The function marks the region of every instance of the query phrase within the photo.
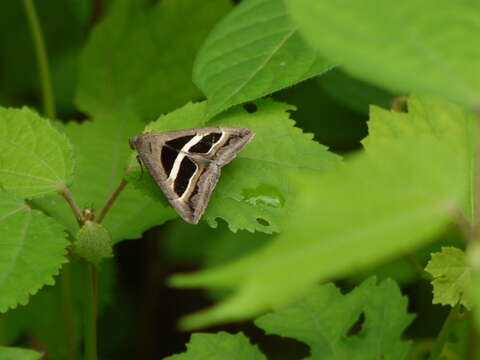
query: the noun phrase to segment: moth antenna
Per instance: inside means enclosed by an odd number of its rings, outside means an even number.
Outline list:
[[[143,164],[141,160],[139,154],[138,156],[137,154],[136,159],[140,166],[141,170],[141,175],[139,179],[140,181],[143,177]]]

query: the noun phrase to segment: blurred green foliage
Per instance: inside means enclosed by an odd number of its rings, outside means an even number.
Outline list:
[[[45,352],[50,360],[82,359],[85,329],[90,325],[85,311],[86,263],[66,249],[76,238],[85,208],[97,215],[119,184],[126,185],[102,222],[101,236],[114,242],[114,259],[102,262],[98,268],[99,359],[271,359],[275,360],[359,358],[422,359],[435,346],[445,345],[442,355],[449,359],[466,358],[472,331],[467,319],[455,319],[445,340],[435,342],[446,314],[434,301],[454,306],[479,278],[475,252],[466,246],[465,226],[474,216],[474,183],[475,123],[471,108],[447,102],[474,105],[478,86],[478,47],[470,46],[479,32],[479,4],[469,0],[451,2],[379,1],[230,0],[94,0],[34,1],[46,43],[58,118],[50,123],[42,115],[42,96],[34,46],[22,1],[0,1],[0,274],[0,359],[36,359]],[[145,130],[163,131],[215,125],[247,126],[258,133],[254,141],[224,170],[204,219],[197,227],[181,222],[128,146],[128,138]],[[67,187],[83,213],[74,215],[60,192]],[[212,325],[211,334],[180,332],[179,325],[186,329]],[[422,269],[441,246],[456,247],[433,256],[428,268],[435,281]],[[473,291],[472,309],[480,297]],[[172,288],[176,286],[202,288],[191,290]],[[319,282],[334,280],[336,286]],[[17,346],[39,350],[32,353]]]

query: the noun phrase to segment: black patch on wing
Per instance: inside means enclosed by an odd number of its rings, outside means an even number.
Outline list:
[[[210,133],[202,138],[200,141],[189,149],[189,152],[202,153],[208,153],[215,143],[218,142],[221,137],[222,133]]]
[[[166,142],[166,144],[174,149],[178,150],[180,151],[187,142],[191,140],[194,136],[195,135],[188,135],[190,136],[185,136],[177,138],[171,140]]]
[[[192,177],[195,172],[197,167],[193,161],[186,157],[184,157],[180,165],[179,171],[176,178],[174,182],[174,190],[177,195],[181,197],[187,188],[189,183],[190,178]]]
[[[176,158],[178,156],[178,152],[166,146],[163,146],[161,152],[161,162],[166,173],[167,177],[169,176]]]

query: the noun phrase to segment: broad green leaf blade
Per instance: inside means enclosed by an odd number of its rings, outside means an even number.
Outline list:
[[[359,154],[338,171],[329,173],[322,177],[300,177],[296,187],[302,189],[297,195],[296,206],[284,231],[271,243],[252,255],[231,264],[191,275],[177,275],[171,279],[173,285],[187,287],[202,286],[233,289],[235,293],[230,298],[208,310],[191,316],[185,323],[188,328],[247,318],[299,296],[314,283],[341,276],[394,257],[428,243],[449,224],[452,210],[460,201],[465,191],[465,165],[462,160],[448,145],[428,136],[420,136],[414,139],[407,139],[384,146],[378,146],[374,152]]]
[[[432,254],[431,259],[424,270],[433,276],[431,283],[433,287],[433,303],[438,304],[454,306],[459,302],[470,309],[472,307],[469,295],[469,289],[471,285],[471,281],[473,268],[468,265],[465,253],[460,249],[453,247],[443,247],[441,252]]]
[[[391,111],[372,106],[370,110],[369,131],[369,136],[365,138],[362,142],[367,149],[372,148],[378,144],[387,143],[403,138],[410,137],[415,137],[424,134],[432,134],[443,141],[446,141],[453,145],[455,145],[464,152],[468,152],[472,158],[474,146],[474,137],[476,123],[474,114],[458,105],[430,97],[423,97],[411,96],[408,100],[408,113]]]
[[[38,114],[26,108],[20,109],[10,109],[0,108],[0,183],[9,191],[23,198],[33,198],[56,192],[69,185],[72,181],[74,164],[72,146],[66,137],[53,128],[49,121],[41,118]]]
[[[298,27],[292,24],[282,1],[276,0],[249,0],[241,3],[215,27],[202,47],[195,61],[193,78],[195,82],[208,98],[207,117],[211,117],[234,105],[253,100],[327,71],[332,67],[331,63],[322,59],[305,42],[298,32]]]
[[[468,105],[478,104],[480,99],[480,47],[474,45],[480,37],[480,2],[468,0],[451,1],[447,0],[431,0],[419,1],[415,0],[395,1],[371,0],[361,1],[351,0],[329,1],[301,0],[284,0],[289,12],[307,40],[327,58],[340,64],[350,73],[360,78],[395,91],[435,94]]]
[[[130,151],[128,143],[128,138],[141,132],[143,125],[142,121],[128,107],[123,107],[114,112],[107,115],[99,115],[94,121],[87,121],[80,124],[73,122],[67,124],[64,128],[65,133],[69,135],[76,149],[77,157],[77,170],[76,181],[70,190],[80,207],[89,206],[96,209],[97,216],[105,202],[119,184],[125,172],[124,163]],[[155,225],[160,225],[175,215],[172,210],[156,203],[128,185],[119,196],[102,223],[108,230],[114,243],[127,239],[139,238],[143,232]],[[64,199],[58,196],[53,196],[45,199],[38,200],[36,204],[64,224],[73,236],[78,232],[78,225],[72,213]]]
[[[38,352],[32,350],[10,347],[6,347],[0,346],[0,359],[5,360],[39,360],[42,358],[42,354]]]
[[[376,286],[376,278],[370,278],[346,295],[342,295],[339,290],[332,284],[323,285],[315,288],[309,293],[291,304],[279,308],[274,311],[255,320],[255,324],[270,334],[293,338],[310,346],[310,359],[334,360],[355,359],[394,359],[398,360],[405,359],[410,348],[410,344],[401,340],[401,336],[403,332],[413,319],[413,315],[407,313],[407,298],[402,296],[398,286],[393,280],[386,280]],[[363,313],[365,319],[358,334],[354,335],[348,334]]]
[[[38,211],[32,209],[22,201],[17,199],[0,188],[0,246],[1,250],[0,255],[0,313],[5,312],[10,308],[14,308],[19,304],[24,305],[28,303],[29,296],[34,294],[45,285],[54,285],[53,276],[57,274],[62,264],[66,262],[66,248],[68,244],[63,228],[57,222]]]
[[[408,113],[389,111],[372,106],[369,124],[369,135],[362,142],[367,150],[374,149],[376,145],[387,144],[405,138],[413,138],[427,134],[432,134],[441,141],[447,143],[452,146],[452,150],[462,156],[467,164],[466,172],[469,190],[474,189],[474,165],[476,122],[474,114],[458,105],[429,97],[412,97],[408,101]],[[473,218],[474,192],[470,190],[465,199],[465,203],[461,206],[467,218]]]
[[[293,109],[290,105],[269,101],[260,101],[256,104],[257,112],[249,113],[240,107],[231,110],[208,124],[212,126],[244,126],[255,131],[256,135],[252,142],[243,149],[232,162],[223,168],[220,180],[214,191],[204,217],[211,227],[217,227],[217,218],[224,219],[234,232],[240,229],[270,233],[280,231],[282,223],[294,209],[295,200],[301,190],[289,178],[289,174],[321,174],[334,168],[339,162],[339,157],[327,151],[325,147],[313,141],[311,134],[303,134],[300,129],[294,127],[294,121],[290,120],[288,111]],[[145,131],[167,131],[179,129],[200,127],[205,124],[205,103],[188,105],[150,124]],[[150,178],[146,177],[149,182],[137,182],[137,186],[164,204],[164,197],[159,188]],[[133,157],[130,166],[138,169],[131,176],[132,180],[140,178],[140,169]]]
[[[153,120],[162,113],[171,111],[189,101],[199,98],[201,94],[192,82],[191,75],[195,55],[211,28],[231,7],[231,2],[227,0],[203,0],[201,6],[194,0],[161,1],[151,8],[140,5],[138,1],[120,0],[114,4],[111,12],[99,26],[95,28],[81,58],[79,85],[76,97],[77,106],[89,113],[96,115],[110,111],[115,111],[117,107],[129,104],[142,119]]]
[[[246,336],[241,333],[231,334],[224,332],[219,332],[215,334],[208,334],[196,333],[192,334],[191,340],[187,345],[187,352],[171,356],[164,359],[165,360],[247,360],[266,360],[266,358],[261,352],[256,345],[252,345]]]

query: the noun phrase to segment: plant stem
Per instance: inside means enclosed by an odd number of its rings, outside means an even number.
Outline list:
[[[474,174],[475,176],[475,185],[474,192],[475,190],[474,199],[474,211],[472,215],[472,230],[471,235],[469,240],[472,242],[478,240],[477,232],[480,220],[478,214],[480,211],[480,105],[475,108],[476,121],[475,152]]]
[[[459,313],[461,305],[458,302],[450,311],[448,316],[443,325],[433,347],[430,353],[428,360],[435,360],[439,359],[443,349],[452,331],[454,322]]]
[[[77,220],[79,224],[81,224],[83,220],[83,216],[82,211],[74,199],[73,196],[70,191],[67,187],[63,187],[61,190],[61,194],[66,200],[69,204],[72,209]]]
[[[100,213],[97,217],[96,220],[97,223],[101,223],[105,216],[108,212],[111,207],[120,194],[127,184],[127,181],[123,177],[121,181],[121,182],[111,195],[107,200],[104,205]]]
[[[97,360],[97,274],[94,265],[85,263],[85,273],[87,274],[85,283],[86,287],[85,296],[85,327],[84,331],[85,351],[85,360]]]
[[[74,319],[74,315],[73,298],[71,284],[71,279],[70,264],[66,263],[63,267],[60,277],[60,284],[62,292],[62,304],[64,327],[66,338],[67,354],[68,360],[77,360],[76,337],[76,329]]]
[[[48,58],[43,34],[37,14],[33,1],[34,0],[23,0],[26,13],[32,36],[39,75],[42,91],[43,111],[45,116],[51,119],[55,119],[56,115],[55,106],[50,74]]]

